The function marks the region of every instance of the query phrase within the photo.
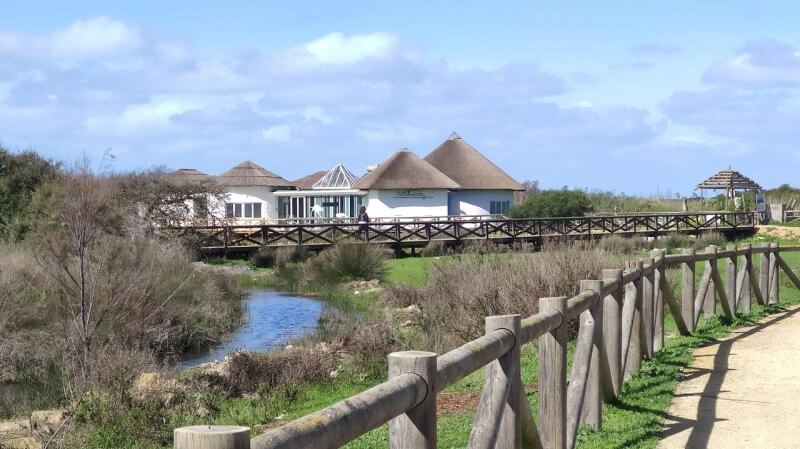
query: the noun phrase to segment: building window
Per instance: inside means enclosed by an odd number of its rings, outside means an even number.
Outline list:
[[[226,217],[233,218],[262,218],[262,207],[261,203],[225,203]]]
[[[510,206],[510,201],[490,201],[490,214],[495,215],[499,215],[506,214]]]

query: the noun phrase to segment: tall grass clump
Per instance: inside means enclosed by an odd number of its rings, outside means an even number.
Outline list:
[[[723,234],[716,232],[706,232],[708,233],[703,233],[698,236],[693,246],[694,249],[699,250],[703,249],[711,245],[714,245],[720,247],[724,247],[728,242],[727,238]]]
[[[389,252],[384,248],[378,245],[349,242],[338,243],[332,247],[323,251],[308,261],[304,271],[306,281],[310,283],[326,285],[359,280],[383,279],[386,271],[384,262],[389,258]]]
[[[670,234],[670,235],[657,239],[655,245],[658,248],[664,249],[669,254],[673,254],[683,248],[689,248],[693,243],[692,239],[688,236],[683,234]]]

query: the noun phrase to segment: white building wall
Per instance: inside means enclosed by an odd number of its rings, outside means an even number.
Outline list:
[[[490,203],[493,201],[509,201],[513,206],[514,196],[513,190],[462,190],[449,192],[448,211],[448,215],[458,216],[459,215],[486,215],[490,214]]]
[[[434,190],[429,189],[421,190],[370,190],[367,196],[367,212],[370,218],[397,217],[433,217],[446,216],[448,211],[447,190],[441,189]]]
[[[225,197],[224,202],[229,203],[254,203],[261,202],[262,215],[261,219],[273,219],[278,217],[278,202],[277,198],[273,193],[271,188],[267,187],[228,187]],[[238,221],[252,221],[255,219],[245,219],[243,218]],[[224,205],[222,205],[223,213],[224,216]]]

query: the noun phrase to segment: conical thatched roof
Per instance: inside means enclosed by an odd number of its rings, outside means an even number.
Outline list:
[[[277,175],[250,161],[246,161],[217,176],[217,179],[221,185],[226,186],[251,187],[291,187],[292,183]]]
[[[719,172],[697,185],[697,189],[720,190],[754,190],[761,191],[762,187],[751,179],[736,171],[730,168],[727,170],[723,170]]]
[[[293,185],[299,189],[303,190],[307,190],[312,189],[313,185],[325,176],[329,172],[322,170],[313,173],[304,177],[298,179],[292,182]]]
[[[459,189],[459,184],[407,149],[397,152],[371,172],[364,176],[354,187],[367,190],[374,189]]]
[[[186,168],[182,168],[166,174],[165,177],[166,181],[170,183],[182,185],[189,184],[194,184],[209,183],[214,181],[214,177],[194,169]]]
[[[461,189],[490,190],[524,190],[523,186],[516,181],[465,141],[457,134],[453,132],[450,137],[430,153],[424,160],[461,185]]]

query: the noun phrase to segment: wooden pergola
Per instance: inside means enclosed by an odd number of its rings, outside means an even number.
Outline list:
[[[744,205],[744,197],[743,193],[750,191],[757,193],[763,190],[761,186],[750,178],[735,170],[729,167],[729,169],[720,171],[711,177],[698,184],[696,189],[700,191],[701,199],[705,200],[704,191],[709,190],[716,191],[725,190],[726,209],[730,200],[735,200],[738,192],[742,192],[742,202]]]

